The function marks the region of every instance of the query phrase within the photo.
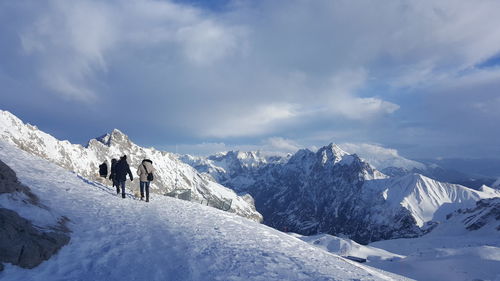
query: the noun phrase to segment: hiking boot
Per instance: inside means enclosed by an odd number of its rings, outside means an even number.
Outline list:
[[[122,198],[125,198],[126,197],[125,194],[122,194]]]
[[[146,202],[149,202],[149,198],[146,198]]]
[[[144,197],[141,197],[140,200],[143,201],[144,199]]]

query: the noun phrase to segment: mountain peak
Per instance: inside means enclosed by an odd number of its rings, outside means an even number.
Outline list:
[[[333,143],[331,143],[328,145],[323,147],[318,150],[317,155],[321,157],[322,164],[326,164],[327,162],[331,162],[334,164],[340,161],[345,156],[350,154],[343,150],[339,147],[339,146]]]
[[[101,136],[95,139],[107,146],[109,146],[113,143],[118,143],[129,142],[129,139],[127,135],[122,132],[118,129],[114,128],[112,132]]]

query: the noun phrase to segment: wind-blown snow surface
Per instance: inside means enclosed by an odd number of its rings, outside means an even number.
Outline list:
[[[42,202],[59,214],[67,216],[70,220],[69,227],[72,231],[70,243],[61,249],[59,253],[36,268],[29,270],[7,264],[0,276],[1,280],[149,280],[275,280],[408,280],[402,277],[351,262],[307,244],[293,237],[239,216],[197,204],[154,194],[150,203],[134,200],[130,193],[125,200],[115,195],[113,189],[88,180],[49,162],[20,150],[7,143],[0,141],[0,158],[16,172],[21,182],[29,186]],[[10,201],[9,207],[16,209],[22,208],[23,204],[11,198],[2,198],[1,202]],[[51,216],[37,216],[38,223],[49,220]]]
[[[154,181],[151,186],[152,192],[164,194],[176,188],[189,189],[194,200],[200,200],[220,201],[225,199],[232,200],[231,211],[248,218],[258,221],[262,221],[262,216],[256,211],[252,201],[236,195],[236,193],[214,181],[209,177],[198,173],[194,168],[178,160],[174,154],[157,150],[153,148],[143,148],[130,141],[127,135],[115,129],[112,133],[105,135],[98,139],[90,140],[87,147],[59,140],[29,124],[24,124],[20,119],[8,112],[0,110],[0,139],[8,142],[23,150],[48,160],[68,170],[73,171],[89,179],[99,179],[98,166],[106,160],[109,168],[111,158],[118,158],[125,154],[135,177],[133,184],[127,183],[127,188],[131,186],[137,189],[139,182],[135,172],[143,159],[148,158],[152,160],[156,169]]]

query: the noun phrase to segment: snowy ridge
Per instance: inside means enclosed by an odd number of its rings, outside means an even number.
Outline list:
[[[409,210],[417,225],[421,228],[426,222],[435,221],[443,221],[446,215],[458,209],[472,207],[479,199],[490,198],[500,196],[500,192],[487,188],[482,191],[478,191],[459,185],[439,182],[419,174],[413,174],[402,177],[385,179],[381,181],[367,181],[364,186],[368,189],[373,189],[382,194],[387,204],[394,207],[401,206]]]
[[[148,158],[152,160],[157,170],[151,191],[163,194],[176,188],[189,189],[194,200],[218,200],[227,199],[232,200],[231,211],[241,215],[258,221],[262,220],[262,216],[256,211],[251,201],[238,196],[231,190],[214,181],[208,177],[202,175],[190,166],[180,161],[174,154],[157,150],[153,148],[143,148],[133,143],[127,136],[117,129],[110,133],[97,139],[91,139],[86,147],[73,144],[67,141],[60,141],[29,124],[25,124],[15,116],[6,111],[0,111],[0,139],[15,145],[23,150],[46,159],[68,170],[76,172],[86,178],[94,180],[98,179],[98,166],[105,160],[110,168],[111,158],[118,158],[123,155],[127,155],[133,175],[143,159]],[[127,182],[127,187],[137,190],[139,185],[137,175],[132,183]]]
[[[219,280],[260,280],[264,281],[281,280],[409,280],[402,277],[355,263],[311,246],[293,237],[237,215],[193,203],[162,196],[153,195],[152,200],[149,204],[136,200],[129,193],[127,200],[115,195],[112,189],[97,182],[90,181],[38,157],[32,155],[4,142],[0,142],[0,158],[16,171],[21,182],[29,186],[43,203],[70,219],[71,242],[60,250],[58,254],[34,269],[28,270],[7,264],[4,271],[0,272],[0,279],[15,281],[44,280],[164,280],[206,281]],[[23,208],[19,205],[12,208]]]

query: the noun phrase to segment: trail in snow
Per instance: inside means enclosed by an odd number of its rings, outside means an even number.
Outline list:
[[[19,150],[4,142],[0,142],[0,159],[15,170],[21,182],[29,186],[42,202],[60,215],[66,215],[71,221],[68,226],[72,230],[70,243],[56,255],[36,268],[29,270],[9,265],[0,274],[1,280],[215,280],[408,280],[405,278],[356,264],[316,248],[295,238],[265,226],[238,216],[201,205],[161,196],[154,196],[149,204],[135,199],[130,194],[125,200],[116,195],[114,189],[88,180],[48,162]],[[2,195],[0,203],[10,200],[9,205],[22,209],[22,204]],[[34,223],[43,224],[43,216]]]

